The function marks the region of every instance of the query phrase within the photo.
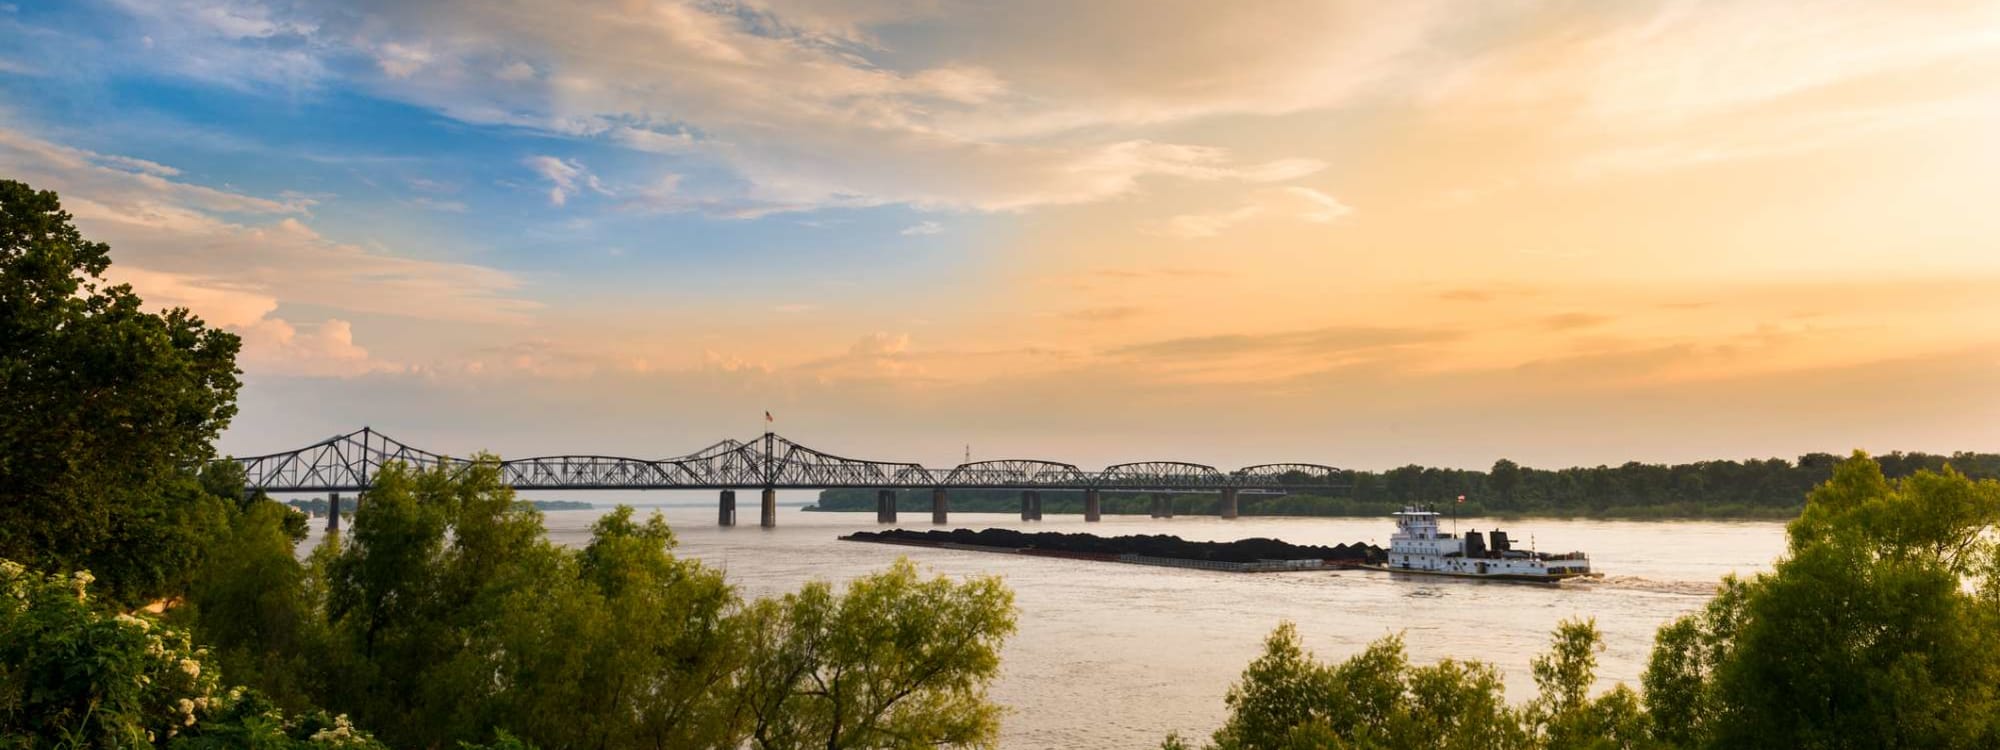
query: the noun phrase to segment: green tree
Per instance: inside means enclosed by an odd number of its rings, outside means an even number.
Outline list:
[[[305,586],[308,570],[294,553],[304,514],[269,499],[255,498],[231,520],[230,530],[211,546],[184,602],[169,613],[175,621],[188,624],[200,641],[214,650],[217,663],[236,680],[259,687],[278,705],[290,710],[304,710],[312,705],[311,659],[324,650],[326,634],[309,587]]]
[[[1489,487],[1502,499],[1511,502],[1522,481],[1522,469],[1516,462],[1503,458],[1495,461],[1488,474]]]
[[[517,741],[552,748],[671,747],[675,748],[972,746],[991,744],[999,711],[984,695],[998,669],[998,647],[1015,623],[1011,594],[995,579],[923,579],[907,561],[854,582],[839,596],[825,583],[810,584],[794,596],[744,605],[716,570],[673,556],[674,535],[658,514],[642,521],[622,507],[597,520],[589,544],[572,550],[549,543],[538,512],[514,499],[491,460],[482,459],[466,470],[413,471],[398,465],[385,466],[362,501],[349,532],[328,538],[303,565],[293,560],[280,511],[253,502],[207,565],[188,609],[195,624],[272,694],[347,712],[397,746],[440,747],[484,741],[499,749]],[[259,644],[271,653],[237,652],[233,644]]]
[[[1283,622],[1266,640],[1264,654],[1252,663],[1228,695],[1229,717],[1211,740],[1218,750],[1306,750],[1310,748],[1469,749],[1522,746],[1529,739],[1520,714],[1506,706],[1500,673],[1488,664],[1447,659],[1430,666],[1411,666],[1399,636],[1385,637],[1339,665],[1323,665],[1304,649],[1292,624]],[[1186,748],[1178,737],[1170,737],[1164,748]]]
[[[36,191],[21,182],[0,180],[0,352],[0,472],[0,555],[44,571],[91,569],[102,577],[108,598],[127,604],[177,592],[200,561],[202,545],[224,525],[224,502],[206,490],[191,469],[212,457],[211,443],[235,413],[237,337],[208,327],[185,309],[148,313],[129,286],[106,283],[110,248],[83,238],[52,192]]]
[[[1552,638],[1551,651],[1534,659],[1530,667],[1538,687],[1538,696],[1525,713],[1542,746],[1554,750],[1604,750],[1652,747],[1649,724],[1638,695],[1622,684],[1594,700],[1589,694],[1595,680],[1597,653],[1603,649],[1602,637],[1593,620],[1569,620],[1561,623]]]
[[[1728,584],[1705,612],[1682,619],[1661,632],[1646,678],[1657,735],[1688,747],[1991,747],[2000,743],[2000,595],[1995,595],[1996,546],[1991,529],[2000,518],[2000,482],[1971,480],[1950,469],[1918,472],[1900,481],[1888,481],[1877,463],[1859,452],[1834,468],[1832,478],[1810,494],[1804,513],[1789,526],[1790,553],[1767,574]]]
[[[328,717],[322,712],[287,715],[255,693],[237,688],[224,689],[220,672],[204,649],[198,648],[185,631],[161,625],[144,615],[112,614],[90,595],[91,574],[36,574],[17,563],[0,560],[0,748],[89,747],[116,748],[265,748],[273,750],[338,747],[379,750],[382,746],[340,717]]]
[[[1012,595],[996,578],[976,578],[957,584],[941,576],[925,580],[910,561],[900,560],[887,571],[855,580],[838,596],[827,583],[815,582],[779,600],[759,601],[748,610],[750,653],[739,700],[749,719],[749,740],[757,748],[905,748],[990,745],[997,731],[999,710],[985,696],[985,686],[997,673],[999,644],[1016,627]]]
[[[621,507],[596,521],[591,542],[578,553],[538,557],[540,569],[524,570],[547,585],[508,586],[487,652],[499,653],[500,676],[509,689],[496,697],[497,719],[514,732],[548,747],[638,747],[689,748],[729,746],[737,735],[733,704],[734,679],[745,654],[740,619],[731,616],[737,600],[718,572],[671,555],[675,537],[657,514],[642,523],[634,520],[631,508]]]

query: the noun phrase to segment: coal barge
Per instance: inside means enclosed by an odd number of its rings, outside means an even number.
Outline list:
[[[1255,538],[1226,542],[1189,541],[1170,535],[1143,535],[1112,537],[1054,532],[1026,533],[1010,529],[993,528],[975,531],[969,529],[916,531],[898,529],[876,532],[862,531],[839,537],[843,540],[978,551],[1235,572],[1286,572],[1357,568],[1385,563],[1387,555],[1381,548],[1365,544],[1327,546],[1295,545],[1273,539]]]

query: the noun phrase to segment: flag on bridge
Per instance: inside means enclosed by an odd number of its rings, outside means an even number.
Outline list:
[[[767,409],[764,413],[764,418],[767,424],[772,423],[773,419],[772,415]]]

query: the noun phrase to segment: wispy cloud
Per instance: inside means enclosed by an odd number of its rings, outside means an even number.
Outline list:
[[[526,160],[525,164],[540,177],[551,184],[548,194],[549,204],[560,207],[566,205],[570,196],[586,189],[604,196],[612,193],[605,188],[598,178],[579,162],[540,154]]]
[[[926,220],[904,228],[899,233],[904,236],[920,236],[941,234],[944,230],[944,226],[935,221]]]
[[[1141,315],[1146,311],[1142,307],[1131,305],[1109,305],[1076,309],[1061,314],[1064,319],[1084,323],[1106,323],[1127,320]]]
[[[1333,197],[1307,187],[1289,186],[1255,191],[1241,204],[1229,210],[1216,213],[1186,214],[1172,217],[1162,224],[1161,232],[1182,239],[1197,239],[1215,237],[1236,226],[1265,217],[1287,218],[1303,222],[1319,224],[1332,223],[1352,213],[1352,208]]]

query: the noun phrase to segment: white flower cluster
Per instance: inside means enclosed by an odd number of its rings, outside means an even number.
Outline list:
[[[0,560],[0,586],[4,586],[4,594],[18,604],[28,601],[34,577],[26,574],[26,568],[22,564],[9,560]]]
[[[71,584],[78,601],[87,601],[87,588],[96,578],[87,570],[79,570],[72,573]]]
[[[237,700],[241,693],[234,694],[226,704],[215,696],[220,689],[215,673],[204,669],[201,660],[207,650],[196,648],[188,632],[158,625],[150,616],[133,613],[122,613],[114,616],[114,620],[122,629],[142,640],[147,665],[134,679],[141,689],[156,690],[168,696],[179,696],[160,706],[167,713],[157,719],[169,738],[186,728],[196,725],[202,717]]]
[[[335,716],[333,727],[320,730],[308,738],[310,742],[334,747],[367,747],[371,742],[368,734],[356,729],[346,714]]]

